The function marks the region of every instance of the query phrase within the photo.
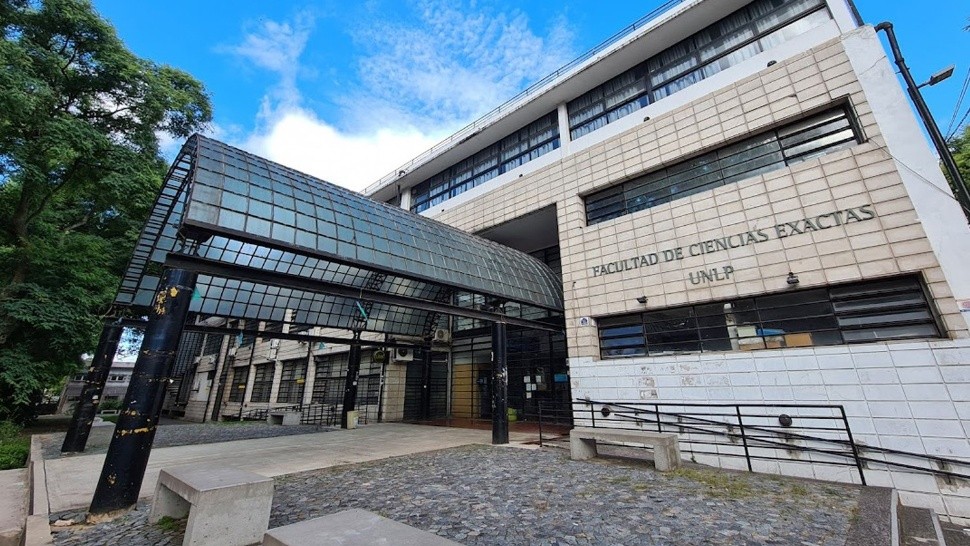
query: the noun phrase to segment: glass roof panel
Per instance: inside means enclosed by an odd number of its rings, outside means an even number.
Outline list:
[[[406,303],[391,304],[346,297],[348,288],[429,302],[449,303],[454,292],[462,291],[561,313],[562,291],[560,277],[536,258],[393,206],[385,204],[196,134],[183,147],[165,181],[131,259],[115,302],[121,305],[147,306],[157,286],[158,276],[168,256],[182,254],[229,267],[226,278],[210,274],[201,276],[192,309],[201,314],[278,321],[289,310],[294,310],[298,323],[414,335],[415,330],[434,326],[437,313],[407,307]],[[258,273],[279,274],[342,289],[335,292],[318,291],[302,281],[299,289],[234,280],[231,268],[238,268],[241,278],[260,278]],[[368,321],[361,320],[358,302],[366,305]]]

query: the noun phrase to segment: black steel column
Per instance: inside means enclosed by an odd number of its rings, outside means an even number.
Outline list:
[[[138,357],[90,509],[91,514],[103,514],[130,507],[136,503],[147,465],[165,393],[178,347],[179,340],[189,308],[196,280],[196,273],[179,269],[166,269],[163,273],[147,322],[142,347]]]
[[[121,323],[111,323],[104,326],[101,337],[90,366],[85,375],[82,390],[78,401],[75,407],[70,425],[61,448],[61,452],[83,452],[85,448],[95,416],[97,407],[96,398],[100,400],[123,330]]]
[[[492,444],[509,444],[508,405],[507,397],[508,385],[507,356],[507,332],[505,323],[494,322],[492,331],[493,379],[492,418],[493,422],[492,437]]]
[[[353,340],[348,357],[348,366],[345,381],[345,388],[341,418],[341,428],[348,429],[348,412],[355,410],[357,394],[357,387],[361,356],[360,331],[354,331]]]
[[[230,369],[234,363],[234,357],[230,357],[229,354],[235,340],[230,336],[227,335],[223,337],[226,344],[226,349],[223,353],[220,372],[217,376],[219,383],[216,390],[214,403],[210,417],[210,421],[218,422],[222,420],[221,408],[227,387],[231,392],[231,387],[227,385]]]
[[[431,397],[430,388],[432,351],[430,345],[422,349],[422,388],[420,400],[420,420],[430,420]]]

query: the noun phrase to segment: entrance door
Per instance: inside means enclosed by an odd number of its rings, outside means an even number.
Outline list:
[[[447,404],[448,352],[432,351],[430,367],[425,371],[424,350],[417,350],[415,356],[415,360],[407,365],[405,381],[405,394],[403,416],[404,421],[417,421],[447,417]]]

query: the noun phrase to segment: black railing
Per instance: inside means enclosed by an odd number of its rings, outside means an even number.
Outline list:
[[[265,421],[270,412],[302,411],[303,407],[301,404],[295,404],[293,405],[258,408],[249,410],[244,412],[240,412],[238,419],[241,421]]]
[[[265,421],[270,413],[285,412],[300,412],[300,424],[307,424],[325,426],[335,426],[340,423],[341,409],[341,404],[332,404],[312,403],[307,405],[297,404],[282,406],[257,408],[238,413],[238,420],[245,421]],[[358,423],[364,425],[368,424],[371,414],[377,410],[367,406],[358,410]]]
[[[301,417],[301,424],[336,426],[340,421],[340,416],[339,405],[333,404],[329,405],[323,404],[312,404],[303,409]]]
[[[681,451],[692,457],[703,456],[744,458],[749,471],[754,471],[753,461],[767,461],[854,467],[862,484],[866,484],[865,469],[897,470],[926,473],[941,477],[951,484],[957,481],[970,481],[970,461],[865,445],[854,440],[844,408],[840,405],[788,404],[726,404],[692,403],[607,402],[584,399],[573,402],[573,418],[576,426],[581,426],[679,433]]]
[[[538,442],[540,447],[557,440],[568,439],[569,430],[573,427],[573,413],[571,408],[565,407],[560,402],[538,401],[536,414],[526,413],[524,420],[538,422]]]

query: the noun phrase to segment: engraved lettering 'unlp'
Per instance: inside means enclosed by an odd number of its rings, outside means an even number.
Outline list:
[[[720,268],[714,268],[707,270],[699,270],[689,273],[689,279],[692,285],[697,285],[703,283],[709,283],[717,281],[729,280],[734,272],[734,267],[727,265]]]

